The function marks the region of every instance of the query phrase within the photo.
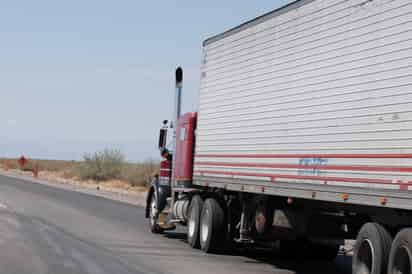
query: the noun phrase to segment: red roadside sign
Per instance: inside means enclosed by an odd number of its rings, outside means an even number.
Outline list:
[[[23,156],[21,156],[18,160],[18,165],[19,163],[20,167],[22,167],[26,165],[28,161],[28,159]]]

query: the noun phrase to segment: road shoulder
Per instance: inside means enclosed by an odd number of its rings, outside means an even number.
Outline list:
[[[85,185],[79,185],[67,183],[63,183],[58,181],[48,180],[40,178],[35,178],[24,175],[17,174],[9,171],[0,170],[0,175],[21,180],[30,183],[35,183],[44,185],[56,188],[78,192],[108,199],[125,203],[140,206],[145,206],[146,196],[146,192],[127,192],[126,190],[116,189],[103,189],[94,185],[89,186]]]

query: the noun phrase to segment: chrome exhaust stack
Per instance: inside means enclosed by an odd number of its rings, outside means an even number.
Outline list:
[[[175,72],[175,96],[174,111],[172,129],[173,127],[173,139],[172,143],[173,149],[173,157],[171,185],[176,187],[175,176],[175,167],[174,169],[176,162],[176,154],[177,138],[176,140],[177,132],[177,127],[179,118],[181,115],[182,98],[183,80],[183,69],[180,67],[178,67]]]

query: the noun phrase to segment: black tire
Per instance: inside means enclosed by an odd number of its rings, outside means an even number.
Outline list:
[[[158,216],[157,207],[156,194],[155,196],[154,193],[151,196],[149,206],[149,224],[151,232],[155,234],[160,234],[164,232],[164,231],[157,223]]]
[[[408,228],[409,229],[404,229],[399,232],[396,236],[392,244],[392,245],[389,257],[388,274],[412,274],[412,229]]]
[[[272,224],[274,216],[274,208],[270,205],[268,200],[264,200],[259,202],[256,207],[255,212],[254,218],[254,222],[252,226],[252,235],[256,235],[256,237],[264,237],[269,232],[272,227]]]
[[[201,215],[200,226],[200,245],[202,250],[207,253],[218,252],[222,250],[223,245],[225,241],[226,232],[225,225],[225,217],[223,209],[215,199],[209,198],[204,202]]]
[[[392,237],[384,227],[376,223],[368,223],[363,225],[358,234],[354,248],[354,253],[352,263],[352,274],[382,274],[387,273],[387,266],[391,244],[392,244]]]
[[[203,205],[203,200],[199,195],[195,195],[192,199],[188,209],[188,225],[187,240],[189,244],[192,248],[199,248],[200,246],[199,237],[200,221],[201,213]]]

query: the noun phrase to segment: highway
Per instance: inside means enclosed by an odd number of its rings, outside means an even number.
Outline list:
[[[263,251],[239,251],[226,255],[208,255],[190,248],[185,242],[185,237],[183,228],[176,232],[170,232],[164,235],[154,235],[150,233],[147,226],[143,208],[114,201],[103,198],[8,177],[0,176],[0,272],[11,274],[38,274],[51,273],[59,274],[74,273],[78,274],[87,273],[121,274],[126,273],[177,273],[181,274],[204,273],[276,273],[322,274],[350,273],[350,257],[339,256],[334,263],[316,261],[296,262],[276,259],[271,252]]]

